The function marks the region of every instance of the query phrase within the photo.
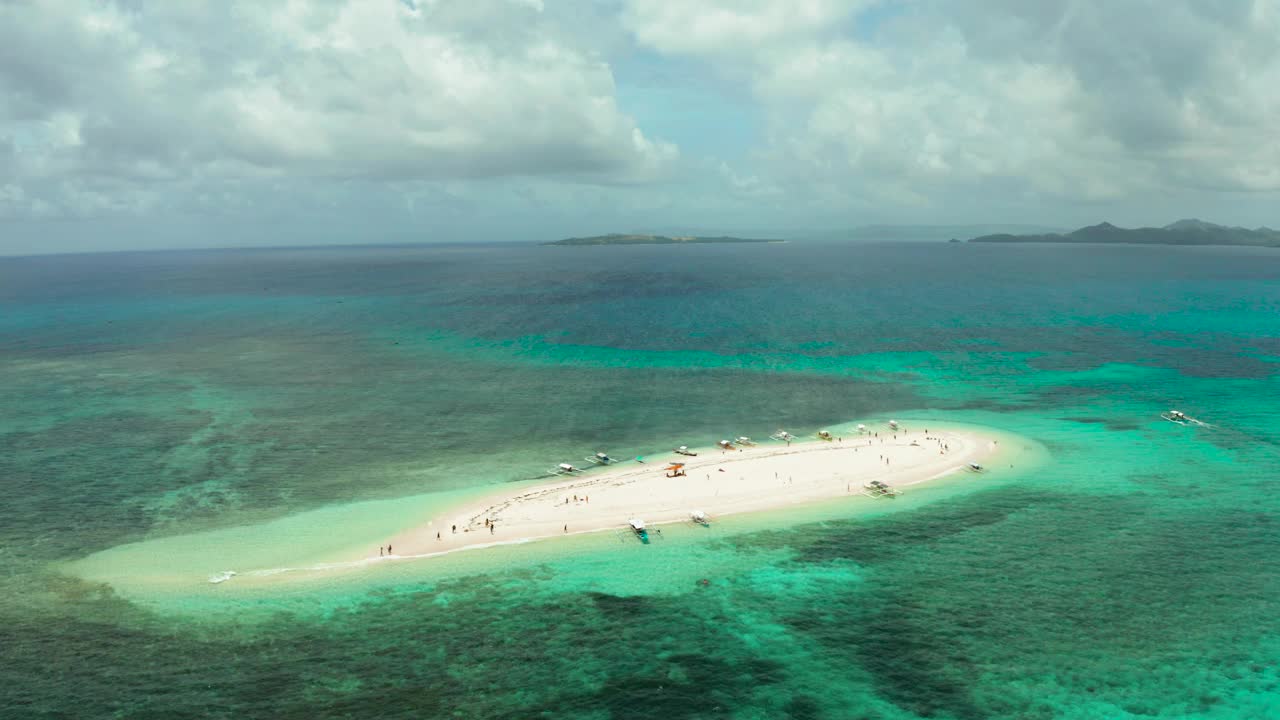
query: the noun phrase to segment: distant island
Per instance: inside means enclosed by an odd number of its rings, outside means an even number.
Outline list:
[[[1005,234],[994,234],[971,238],[968,242],[981,243],[1081,243],[1191,245],[1220,245],[1280,247],[1280,231],[1264,227],[1253,229],[1225,226],[1194,219],[1184,219],[1163,227],[1121,228],[1105,222],[1063,234],[1052,233],[1019,235]]]
[[[702,244],[725,243],[776,243],[785,241],[777,239],[761,239],[726,236],[669,236],[638,234],[615,234],[570,238],[546,243],[542,245],[565,246],[637,245],[664,244]]]

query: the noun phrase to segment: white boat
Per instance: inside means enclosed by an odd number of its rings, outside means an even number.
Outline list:
[[[795,436],[782,429],[780,429],[770,436],[772,439],[785,442],[790,442],[795,440]]]
[[[884,482],[876,480],[872,480],[864,485],[864,489],[862,494],[875,498],[882,498],[887,497],[892,498],[897,496],[899,492]]]
[[[859,434],[866,434],[870,432],[865,424],[858,424],[856,429]]]
[[[888,420],[888,425],[891,430],[895,431],[899,430],[899,423],[895,420]]]
[[[967,466],[968,469],[973,472],[981,472],[986,471],[984,467],[977,463],[968,463]]]
[[[695,456],[698,454],[691,451],[688,446],[681,446],[674,449],[673,452],[683,455],[688,456]]]
[[[560,475],[569,475],[580,471],[580,469],[568,463],[561,463],[550,472]]]
[[[823,430],[819,430],[816,434],[819,439],[826,441],[831,441],[834,439],[832,435],[829,431]]]
[[[1164,413],[1160,413],[1162,418],[1174,423],[1186,425],[1192,420],[1184,413],[1177,410],[1170,410]]]
[[[640,542],[647,544],[649,541],[648,533],[644,523],[641,519],[633,518],[628,521],[628,523],[634,535],[642,541]]]
[[[593,455],[584,459],[595,464],[602,465],[608,465],[617,461],[605,453],[601,452],[597,452]]]
[[[690,512],[690,519],[695,523],[709,528],[710,524],[709,519],[705,512],[701,510],[694,510]]]
[[[738,445],[743,446],[755,446],[756,444],[751,438],[744,436],[738,436],[733,442]]]
[[[721,449],[726,450],[731,450],[735,449],[732,442],[728,440],[720,440],[717,444]]]

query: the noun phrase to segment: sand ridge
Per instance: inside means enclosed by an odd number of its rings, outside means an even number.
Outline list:
[[[630,518],[638,518],[651,525],[689,520],[691,511],[700,510],[711,516],[766,510],[863,493],[865,483],[875,479],[900,489],[968,468],[969,463],[981,463],[998,449],[998,441],[971,428],[922,428],[893,431],[880,428],[873,433],[824,440],[815,438],[738,447],[727,451],[717,447],[695,449],[696,457],[665,453],[648,457],[644,463],[631,460],[521,488],[508,488],[434,518],[389,540],[396,556],[431,554],[499,542],[522,541],[614,529],[625,529]],[[670,463],[683,463],[684,474],[671,478]]]

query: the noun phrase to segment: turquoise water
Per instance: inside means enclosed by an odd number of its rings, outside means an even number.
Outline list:
[[[0,717],[1018,718],[1279,717],[1280,515],[1275,400],[1280,394],[1280,259],[1257,249],[898,246],[547,248],[498,246],[122,254],[0,259]],[[1049,451],[1051,463],[965,492],[928,494],[877,515],[839,511],[774,522],[741,520],[699,535],[683,529],[648,547],[589,537],[452,564],[445,573],[406,566],[271,592],[152,598],[68,573],[68,564],[120,544],[170,538],[177,559],[183,534],[230,532],[334,512],[333,535],[376,533],[380,504],[519,481],[599,448],[638,455],[685,443],[895,416],[982,424],[1029,437]],[[1183,427],[1157,417],[1173,406],[1214,425]]]

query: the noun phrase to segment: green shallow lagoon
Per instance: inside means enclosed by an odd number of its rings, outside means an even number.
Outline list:
[[[975,718],[1266,718],[1280,716],[1280,503],[1275,498],[1280,462],[1274,404],[1280,393],[1280,258],[1259,249],[800,245],[574,250],[594,272],[563,273],[567,253],[520,246],[276,250],[125,254],[0,259],[0,683],[0,717],[42,717]],[[798,520],[740,519],[701,537],[682,527],[648,548],[598,536],[520,547],[430,573],[412,565],[374,567],[351,581],[291,585],[288,591],[150,598],[64,571],[85,557],[137,542],[184,559],[200,551],[176,544],[271,526],[270,535],[244,537],[246,559],[272,559],[272,542],[378,542],[379,526],[407,522],[424,502],[523,480],[601,448],[626,457],[720,438],[892,417],[986,424],[1043,445],[1052,462],[961,492],[937,492],[882,513],[815,513]],[[1174,406],[1214,426],[1178,426],[1157,417]]]

